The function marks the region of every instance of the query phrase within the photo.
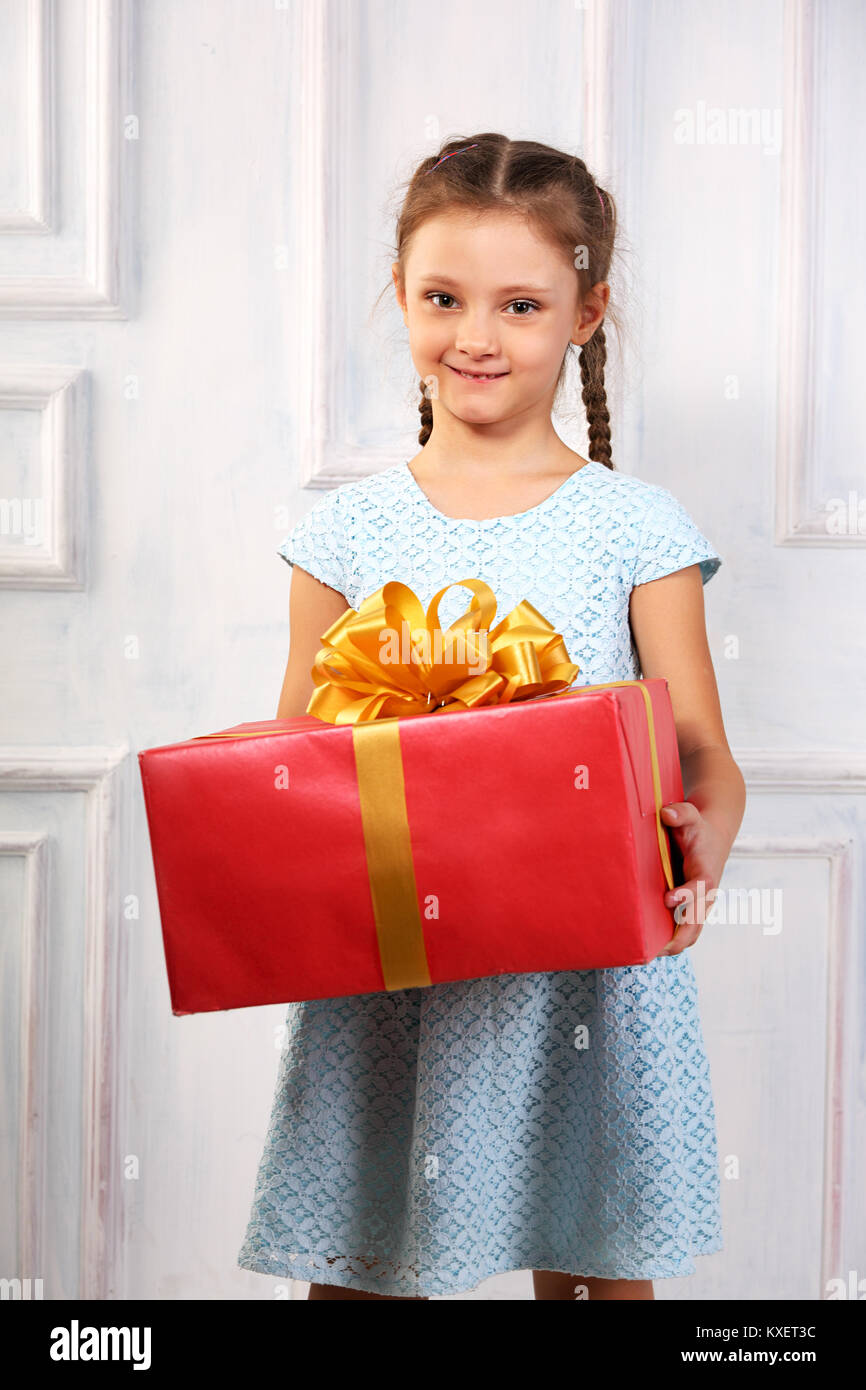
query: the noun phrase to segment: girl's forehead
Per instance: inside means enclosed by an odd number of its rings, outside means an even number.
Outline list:
[[[514,266],[521,278],[531,277],[543,282],[543,277],[555,274],[554,266],[562,260],[562,250],[531,226],[524,216],[491,211],[480,217],[475,212],[470,216],[452,212],[438,214],[426,220],[413,234],[405,262],[414,274],[443,274],[462,264],[477,274],[481,266],[488,269],[494,266]]]
[[[519,210],[495,209],[481,210],[452,208],[430,215],[415,231],[412,241],[463,238],[467,237],[484,238],[506,234],[512,239],[541,243],[543,239],[525,214]]]

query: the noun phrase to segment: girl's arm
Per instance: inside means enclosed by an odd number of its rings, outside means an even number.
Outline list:
[[[304,714],[314,689],[311,672],[315,658],[322,645],[321,636],[350,606],[344,596],[295,564],[292,568],[290,592],[290,649],[276,715],[277,719],[296,717]]]
[[[745,811],[746,793],[744,778],[733,758],[725,734],[717,686],[706,634],[703,591],[699,565],[694,565],[635,587],[630,595],[630,623],[644,678],[665,677],[668,682],[676,727],[686,801],[662,812],[665,823],[672,832],[682,853],[686,881],[664,897],[667,904],[682,901],[685,907],[675,915],[682,921],[671,944],[662,954],[677,954],[697,940],[706,914],[695,900],[702,881],[709,911]]]

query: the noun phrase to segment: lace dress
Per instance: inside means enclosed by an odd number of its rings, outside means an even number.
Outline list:
[[[446,1295],[471,1289],[494,1273],[535,1268],[611,1278],[673,1277],[694,1273],[694,1256],[722,1249],[715,1113],[689,950],[637,967],[512,975],[290,1005],[274,1100],[239,1265],[249,1270],[395,1295]],[[488,581],[498,601],[494,623],[527,597],[563,636],[581,685],[640,677],[640,667],[627,615],[632,587],[698,562],[705,583],[722,562],[679,501],[665,489],[590,461],[538,506],[514,515],[479,521],[450,519],[435,509],[405,463],[332,490],[321,497],[278,549],[280,554],[342,593],[353,608],[390,578],[408,583],[426,607],[439,587],[468,575]],[[465,611],[471,591],[454,587],[439,605],[443,629]],[[588,1025],[589,1046],[576,1046],[578,1026]]]

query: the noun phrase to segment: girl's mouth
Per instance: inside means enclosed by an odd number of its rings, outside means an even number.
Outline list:
[[[481,384],[498,380],[509,374],[506,372],[491,374],[484,374],[464,372],[458,369],[451,367],[450,364],[445,364],[457,375],[467,381]]]

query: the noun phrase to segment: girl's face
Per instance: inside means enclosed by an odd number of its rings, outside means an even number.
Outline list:
[[[396,292],[409,331],[410,351],[419,376],[431,383],[430,395],[446,410],[468,424],[492,423],[540,407],[549,413],[567,343],[585,343],[605,313],[610,287],[602,283],[593,287],[583,308],[579,307],[576,269],[555,247],[535,234],[520,216],[487,212],[480,218],[462,211],[444,213],[426,221],[414,235],[405,264],[405,290],[401,287],[396,262],[392,268]]]

